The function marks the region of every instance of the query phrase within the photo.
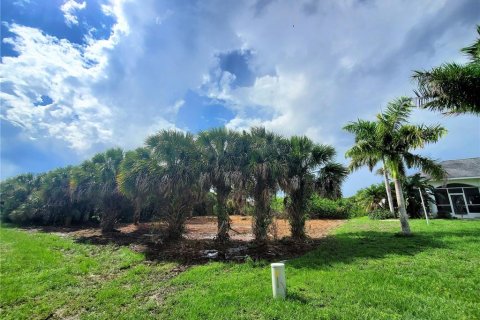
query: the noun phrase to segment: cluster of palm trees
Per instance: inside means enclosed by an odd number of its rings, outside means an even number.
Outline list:
[[[98,154],[78,166],[57,169],[37,176],[23,175],[2,182],[2,216],[22,222],[40,221],[47,224],[61,223],[66,220],[87,221],[94,215],[98,215],[103,231],[113,231],[116,221],[133,211],[132,221],[138,223],[143,212],[150,212],[166,225],[165,237],[177,238],[182,235],[186,220],[191,214],[194,205],[204,200],[207,195],[213,193],[216,199],[216,214],[218,218],[218,240],[227,240],[230,227],[226,201],[232,201],[240,206],[249,198],[253,204],[253,232],[256,240],[262,242],[267,240],[269,226],[272,220],[271,200],[281,189],[284,193],[286,209],[291,226],[292,237],[299,239],[305,237],[306,202],[315,191],[330,197],[341,197],[341,185],[348,172],[342,165],[334,162],[335,150],[332,146],[316,144],[306,137],[295,136],[286,138],[260,127],[241,132],[220,128],[204,131],[196,135],[179,131],[164,130],[147,138],[143,147],[127,152],[114,148]]]

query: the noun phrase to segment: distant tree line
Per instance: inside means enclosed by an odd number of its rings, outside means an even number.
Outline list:
[[[305,222],[308,199],[314,194],[334,199],[341,198],[341,185],[348,173],[347,169],[334,161],[335,151],[332,146],[315,143],[307,137],[301,136],[285,137],[259,127],[241,132],[220,128],[204,131],[196,135],[179,131],[165,130],[148,137],[141,148],[125,152],[117,147],[98,154],[79,165],[56,169],[42,174],[23,174],[1,182],[1,214],[3,220],[19,223],[61,224],[99,222],[103,231],[112,231],[118,221],[139,223],[142,218],[162,222],[167,226],[163,231],[166,238],[181,238],[187,218],[195,212],[205,211],[207,206],[213,209],[218,218],[217,240],[228,240],[229,214],[233,212],[245,212],[247,205],[253,217],[253,233],[257,241],[265,241],[273,215],[272,204],[277,193],[283,190],[285,212],[291,225],[292,237],[299,239],[305,237]]]

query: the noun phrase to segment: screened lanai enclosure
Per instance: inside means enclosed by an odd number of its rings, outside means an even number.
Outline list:
[[[480,191],[478,187],[467,184],[457,183],[452,183],[439,187],[434,190],[437,213],[440,216],[445,216],[449,214],[468,218],[480,217]]]
[[[451,160],[440,163],[447,173],[447,178],[442,181],[433,181],[431,182],[435,189],[434,194],[435,202],[431,204],[432,213],[444,217],[449,215],[460,218],[480,218],[480,158],[471,158],[467,159]]]

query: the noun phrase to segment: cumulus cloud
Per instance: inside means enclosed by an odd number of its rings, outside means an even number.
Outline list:
[[[91,144],[109,141],[112,136],[110,120],[112,111],[110,107],[100,102],[92,94],[89,85],[101,75],[101,56],[97,59],[91,50],[45,34],[38,29],[12,24],[8,30],[16,36],[4,40],[12,45],[15,51],[19,53],[18,57],[4,57],[3,62],[0,66],[2,88],[1,97],[5,107],[0,115],[3,119],[22,127],[34,137],[48,136],[66,141],[73,148],[79,150],[87,150]],[[48,96],[53,103],[45,105],[34,105],[40,95]]]
[[[85,9],[87,4],[86,1],[81,2],[77,2],[74,0],[66,0],[60,8],[64,15],[65,21],[65,23],[69,26],[74,25],[78,25],[78,19],[76,15],[75,14],[77,11]]]

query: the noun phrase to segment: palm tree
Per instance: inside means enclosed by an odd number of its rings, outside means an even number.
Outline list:
[[[383,166],[376,170],[375,174],[383,177],[384,179],[383,185],[385,186],[385,189],[387,193],[386,196],[388,203],[390,211],[393,215],[395,217],[394,203],[391,192],[392,187],[392,183],[390,181],[390,175],[387,168]],[[384,165],[384,161],[382,161]]]
[[[30,195],[35,188],[38,187],[38,178],[32,174],[23,174],[7,179],[4,181],[0,182],[1,216],[2,220],[7,221],[11,220],[10,214],[21,205],[27,201]]]
[[[408,119],[411,113],[413,106],[411,98],[401,97],[389,103],[385,112],[378,114],[374,133],[374,143],[369,140],[360,140],[352,148],[347,151],[347,155],[353,158],[351,166],[356,167],[360,165],[371,165],[370,159],[384,159],[386,169],[392,174],[396,195],[402,231],[406,235],[411,233],[409,225],[401,182],[405,175],[406,168],[417,168],[430,175],[439,178],[444,175],[443,169],[434,161],[428,158],[412,153],[412,150],[423,147],[425,144],[437,142],[446,132],[446,129],[438,125],[433,126],[417,125],[412,125],[408,124]],[[378,147],[381,144],[382,148]]]
[[[94,207],[101,212],[100,220],[102,231],[106,232],[113,231],[119,213],[125,200],[119,191],[116,178],[119,170],[120,164],[124,156],[123,151],[119,148],[112,148],[103,153],[96,154],[91,160],[87,160],[72,172],[71,189],[72,198],[77,201],[91,201]]]
[[[315,182],[315,188],[317,192],[321,197],[330,199],[334,200],[339,199],[343,196],[342,195],[341,187],[347,176],[349,171],[342,164],[333,162],[329,162],[323,167],[319,170],[318,175]]]
[[[257,242],[262,243],[267,240],[267,231],[272,219],[271,204],[272,198],[278,189],[278,181],[284,172],[286,172],[286,165],[282,160],[282,156],[286,150],[285,148],[286,144],[282,141],[281,137],[260,127],[253,127],[249,133],[244,133],[244,139],[247,139],[249,148],[248,157],[248,176],[251,186],[252,195],[254,200],[253,229],[254,237]]]
[[[383,202],[385,198],[385,190],[383,184],[374,184],[367,187],[361,189],[356,193],[355,198],[366,211],[370,212],[379,208],[383,207]]]
[[[442,178],[445,174],[441,166],[431,159],[410,152],[415,149],[424,147],[425,144],[437,142],[440,138],[446,134],[446,129],[438,125],[433,126],[417,125],[412,125],[408,124],[408,119],[411,113],[413,106],[411,98],[401,97],[389,103],[385,112],[377,115],[378,127],[378,133],[377,138],[381,140],[383,144],[386,148],[385,155],[387,169],[391,172],[395,188],[397,202],[399,209],[399,216],[403,234],[411,234],[401,182],[405,176],[406,168],[417,168],[430,175],[437,178]]]
[[[433,202],[434,188],[430,183],[430,180],[419,173],[406,177],[403,182],[403,188],[406,201],[406,208],[408,213],[410,217],[423,217],[422,198],[425,203],[426,209],[429,202]]]
[[[169,130],[164,130],[147,138],[146,143],[147,147],[150,148],[152,157],[157,166],[152,169],[153,174],[149,174],[149,180],[150,190],[156,189],[159,194],[163,199],[162,204],[165,208],[165,213],[164,217],[167,223],[167,237],[172,238],[180,238],[183,234],[185,222],[192,211],[194,192],[199,189],[196,186],[199,180],[201,165],[201,158],[192,134]]]
[[[48,172],[41,177],[41,182],[39,188],[39,194],[42,200],[44,211],[44,216],[43,218],[45,223],[50,222],[56,223],[60,219],[66,226],[70,225],[73,215],[72,200],[71,202],[69,187],[70,187],[71,171],[71,167],[61,168]]]
[[[305,213],[308,200],[313,192],[315,184],[315,171],[319,170],[320,166],[328,164],[335,155],[335,150],[332,146],[314,144],[312,140],[304,136],[292,136],[286,143],[286,152],[283,160],[286,164],[286,170],[285,174],[280,180],[280,185],[287,195],[286,207],[289,217],[292,237],[296,239],[301,239],[305,237]],[[323,178],[327,180],[327,172],[324,171]],[[325,181],[325,186],[330,188],[329,182]]]
[[[145,148],[137,148],[136,150],[127,152],[123,160],[120,165],[119,172],[117,176],[117,180],[119,191],[124,195],[131,200],[134,206],[134,213],[133,220],[134,224],[138,224],[140,220],[141,214],[143,209],[148,206],[149,202],[147,200],[152,197],[152,191],[149,184],[151,174],[159,175],[159,172],[152,172],[158,168],[153,160],[149,149]]]
[[[215,192],[217,205],[216,210],[218,221],[217,239],[221,241],[228,239],[228,233],[230,226],[226,204],[232,190],[235,186],[240,187],[244,179],[244,174],[246,163],[246,155],[242,149],[243,145],[240,141],[241,137],[239,133],[222,128],[217,128],[201,132],[198,137],[197,141],[202,157],[202,176],[207,183],[209,190],[212,185]]]
[[[377,123],[373,121],[359,120],[355,122],[351,122],[342,128],[351,133],[355,134],[355,145],[347,151],[346,156],[351,158],[350,170],[355,170],[363,166],[367,165],[371,172],[380,161],[383,167],[381,171],[384,178],[384,185],[386,190],[386,194],[390,211],[394,214],[394,210],[393,201],[388,170],[386,170],[384,151],[383,152],[384,146],[381,141],[376,139]],[[364,148],[368,148],[369,152],[365,152]]]
[[[469,57],[470,62],[464,65],[453,63],[447,63],[428,71],[415,71],[412,77],[418,83],[418,89],[415,93],[419,98],[421,107],[452,114],[469,113],[480,115],[480,38],[477,38],[476,42],[472,45],[461,50]],[[480,24],[477,28],[477,32],[480,36]]]

